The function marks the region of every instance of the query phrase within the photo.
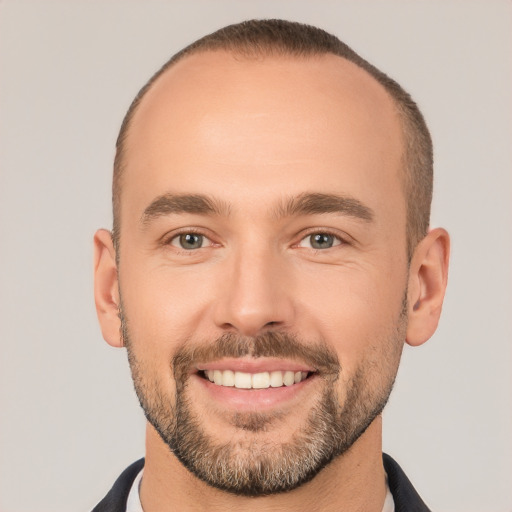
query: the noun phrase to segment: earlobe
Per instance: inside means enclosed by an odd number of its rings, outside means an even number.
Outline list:
[[[447,283],[450,242],[448,233],[443,228],[437,228],[430,231],[427,235],[418,245],[415,251],[410,265],[408,289],[408,302],[409,306],[407,335],[406,340],[409,345],[415,346],[420,345],[429,339],[434,333],[438,325]]]
[[[108,230],[102,229],[96,232],[94,238],[94,292],[96,308],[99,321],[103,336],[107,343],[115,347],[122,347],[123,343],[120,331],[119,304],[120,299],[119,294],[117,269],[115,253],[112,241],[111,233]]]

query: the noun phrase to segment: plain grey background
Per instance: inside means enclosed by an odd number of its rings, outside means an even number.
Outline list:
[[[111,227],[110,184],[114,142],[124,112],[141,85],[169,56],[198,37],[224,25],[254,17],[281,17],[314,24],[334,33],[408,89],[424,112],[435,142],[436,186],[432,224],[447,227],[454,239],[450,278],[443,318],[436,335],[421,348],[406,348],[396,387],[384,416],[384,446],[401,464],[432,510],[460,512],[503,512],[512,510],[512,326],[510,318],[512,310],[512,150],[512,2],[503,0],[479,1],[247,1],[38,1],[0,1],[0,407],[0,512],[87,511],[101,498],[124,467],[143,454],[144,421],[133,392],[124,351],[112,349],[103,342],[95,317],[92,289],[92,237],[96,227]]]

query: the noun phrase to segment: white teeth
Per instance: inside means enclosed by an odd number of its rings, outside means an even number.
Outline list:
[[[279,387],[283,386],[283,373],[280,371],[274,371],[270,373],[270,386],[273,387]]]
[[[223,376],[221,371],[219,370],[214,370],[214,374],[213,379],[214,383],[218,385],[222,385],[223,383]]]
[[[235,373],[230,370],[226,370],[222,372],[223,376],[222,386],[232,387],[235,386]]]
[[[261,389],[268,388],[270,385],[270,375],[267,371],[262,373],[252,374],[252,387],[255,389]]]
[[[231,387],[235,387],[241,389],[266,389],[270,387],[276,387],[289,386],[299,383],[307,378],[308,372],[279,371],[263,372],[253,374],[244,372],[234,372],[231,370],[206,370],[204,373],[210,382],[220,386]]]
[[[243,389],[251,389],[252,385],[252,383],[251,374],[242,372],[235,372],[234,377],[234,384],[236,388]]]
[[[290,386],[294,384],[294,372],[290,371],[286,371],[284,374],[283,378],[283,382],[285,386]]]

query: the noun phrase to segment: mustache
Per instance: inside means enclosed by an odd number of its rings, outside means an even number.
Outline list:
[[[299,361],[313,367],[320,374],[336,378],[341,370],[339,360],[336,353],[323,341],[312,342],[303,340],[291,333],[269,331],[255,337],[240,336],[234,333],[224,333],[212,342],[194,345],[189,341],[184,343],[177,351],[172,360],[172,365],[176,382],[184,382],[192,366],[199,363],[203,364],[225,358],[240,358],[246,356],[250,356],[254,358],[266,357],[271,358],[285,358]]]

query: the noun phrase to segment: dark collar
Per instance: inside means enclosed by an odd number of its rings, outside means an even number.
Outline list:
[[[129,493],[136,477],[144,466],[144,459],[142,458],[134,463],[124,470],[122,474],[118,478],[109,492],[103,499],[91,512],[126,512],[126,505]]]
[[[389,455],[383,453],[383,463],[388,476],[388,482],[395,504],[395,512],[431,512],[422,500],[401,468]],[[91,512],[125,512],[127,499],[134,480],[144,465],[144,459],[140,459],[128,467],[119,477],[109,492],[105,497]]]
[[[430,512],[430,510],[426,505],[418,494],[398,463],[387,454],[383,454],[383,461],[385,470],[388,476],[388,484],[395,503],[395,512]]]

